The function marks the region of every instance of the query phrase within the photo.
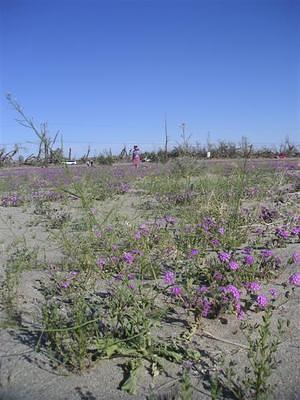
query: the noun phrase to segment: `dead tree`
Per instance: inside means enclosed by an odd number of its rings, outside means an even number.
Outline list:
[[[169,139],[168,134],[167,121],[167,117],[165,113],[164,129],[165,131],[165,150],[164,148],[165,156],[165,161],[167,161],[168,157],[168,141]]]
[[[120,153],[119,158],[122,159],[127,158],[128,156],[126,145],[124,145],[124,146]]]
[[[6,97],[8,101],[19,115],[21,118],[16,120],[19,124],[23,126],[32,130],[35,134],[39,140],[39,146],[38,153],[36,157],[36,161],[42,161],[46,166],[51,160],[51,155],[53,151],[53,147],[57,138],[59,131],[55,134],[54,139],[50,136],[47,123],[40,124],[40,128],[37,127],[32,118],[27,116],[24,111],[20,104],[10,95],[12,94],[7,94]]]
[[[17,154],[19,150],[19,146],[16,144],[13,150],[11,150],[7,152],[5,148],[1,148],[0,151],[0,165],[3,166],[4,164],[8,164],[12,162],[13,161],[13,157]]]
[[[85,162],[88,160],[90,152],[90,144],[88,147],[87,153],[84,155],[83,156],[81,159],[84,163]]]

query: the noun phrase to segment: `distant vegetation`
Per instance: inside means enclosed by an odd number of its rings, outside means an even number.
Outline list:
[[[166,141],[165,148],[161,148],[157,151],[145,151],[141,156],[143,161],[156,162],[165,162],[171,159],[184,156],[190,156],[196,158],[215,158],[215,159],[248,157],[255,158],[271,158],[300,157],[300,146],[292,142],[288,136],[284,139],[279,147],[271,147],[264,146],[256,149],[244,136],[238,144],[230,141],[222,140],[214,144],[208,142],[205,146],[200,143],[190,144],[184,130],[185,124],[183,124],[183,133],[181,136],[181,143],[168,150],[168,137],[166,132]],[[32,117],[27,116],[23,108],[11,94],[7,94],[6,98],[18,115],[17,123],[25,127],[30,129],[38,140],[38,147],[37,152],[26,157],[21,153],[24,149],[16,144],[11,150],[0,146],[0,166],[23,165],[46,166],[50,164],[60,164],[66,161],[75,160],[72,156],[72,148],[68,148],[68,156],[65,155],[63,144],[63,137],[58,130],[54,135],[49,132],[47,122],[37,124]],[[77,158],[78,163],[84,164],[92,160],[96,164],[110,165],[116,162],[127,162],[131,160],[131,151],[125,146],[118,155],[113,155],[111,150],[106,150],[93,157],[90,154],[90,146],[88,146],[87,151],[83,156]],[[56,145],[60,134],[60,146]]]
[[[146,151],[141,154],[142,160],[148,162],[165,162],[169,160],[184,156],[193,157],[199,159],[204,159],[208,158],[208,152],[210,152],[210,158],[217,159],[244,158],[245,156],[253,158],[275,158],[300,157],[300,147],[293,144],[288,138],[277,148],[270,148],[266,146],[259,148],[254,148],[250,143],[245,147],[233,142],[223,140],[209,146],[198,144],[185,147],[180,145],[176,146],[166,153],[164,149],[160,149],[157,151]],[[72,160],[73,158],[64,156],[62,150],[58,148],[51,151],[51,156],[46,160],[37,155],[33,154],[26,158],[20,154],[21,150],[16,144],[12,150],[8,150],[4,147],[0,148],[0,167],[18,165],[29,165],[40,166],[60,164],[65,161]],[[107,150],[93,157],[85,155],[76,159],[78,164],[84,164],[90,160],[93,160],[95,164],[104,165],[111,165],[117,162],[130,162],[132,153],[123,151],[117,155],[112,154],[111,150]]]

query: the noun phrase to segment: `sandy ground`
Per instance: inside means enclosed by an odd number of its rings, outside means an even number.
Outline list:
[[[127,394],[119,389],[124,374],[121,359],[101,361],[82,375],[64,375],[52,369],[46,356],[35,351],[30,337],[8,329],[0,329],[0,400],[7,400],[61,400],[146,399],[152,391],[155,399],[175,399],[178,392],[178,378],[179,366],[169,365],[169,377],[162,375],[153,379],[145,368],[140,374],[138,382],[139,394],[135,396]],[[227,325],[223,325],[219,320],[204,320],[203,330],[194,335],[195,346],[202,354],[201,360],[193,366],[192,372],[194,389],[192,398],[202,400],[210,398],[205,379],[208,368],[213,367],[210,359],[223,353],[243,365],[245,358],[245,350],[229,342],[246,345],[245,339],[238,329],[239,322],[231,316]],[[268,398],[276,400],[300,400],[300,321],[299,317],[300,293],[299,288],[290,294],[289,300],[274,312],[274,318],[290,319],[291,325],[285,333],[277,355],[281,363],[271,379],[275,392]],[[39,257],[53,263],[61,257],[59,248],[52,246],[43,224],[33,225],[34,216],[31,209],[0,207],[0,279],[3,280],[7,245],[13,244],[16,239],[26,238],[27,247],[39,247]],[[39,290],[40,282],[46,274],[41,271],[28,271],[23,273],[19,291],[19,299],[24,320],[32,321],[35,307],[39,308],[39,303],[42,299]],[[139,201],[131,192],[120,199],[101,205],[97,212],[104,216],[113,208],[126,211],[126,215],[132,220],[141,218],[135,209]],[[297,270],[296,265],[291,265],[274,281],[270,282],[270,287],[282,288],[282,282],[286,282],[289,275]],[[172,325],[172,334],[179,335],[185,328],[179,320]],[[280,255],[284,257],[294,250],[300,250],[299,244],[280,250]],[[259,320],[259,315],[255,314],[250,317],[252,321]],[[203,335],[203,331],[211,333],[216,339]],[[3,310],[0,310],[0,320],[4,318]],[[283,300],[279,298],[278,304]]]

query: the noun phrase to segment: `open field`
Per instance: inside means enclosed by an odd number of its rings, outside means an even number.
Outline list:
[[[0,312],[0,400],[39,400],[45,397],[49,400],[148,399],[276,399],[295,400],[300,398],[300,325],[299,321],[300,287],[300,160],[199,160],[184,158],[164,164],[143,164],[137,169],[127,164],[89,168],[82,166],[38,168],[9,168],[0,170],[0,279],[1,287]]]

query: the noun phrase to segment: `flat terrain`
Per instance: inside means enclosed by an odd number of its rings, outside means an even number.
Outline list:
[[[300,400],[300,327],[299,316],[300,294],[300,239],[300,160],[251,160],[247,163],[233,160],[201,161],[183,159],[164,165],[144,164],[137,171],[130,165],[60,168],[17,168],[0,170],[0,277],[2,288],[0,312],[0,398],[4,400],[47,400],[162,399],[255,398],[252,386],[241,381],[253,375],[249,361],[249,326],[241,330],[241,322],[255,327],[251,337],[259,339],[259,327],[263,326],[262,318],[270,312],[269,335],[265,345],[268,349],[277,335],[280,339],[274,354],[276,361],[269,377],[264,378],[273,390],[266,392],[266,399]],[[219,376],[217,397],[213,397],[213,380]],[[284,331],[278,335],[277,320],[283,320]],[[237,377],[226,371],[231,360]],[[240,398],[232,385],[233,380],[243,393]],[[232,285],[239,291],[238,299],[231,290]]]

